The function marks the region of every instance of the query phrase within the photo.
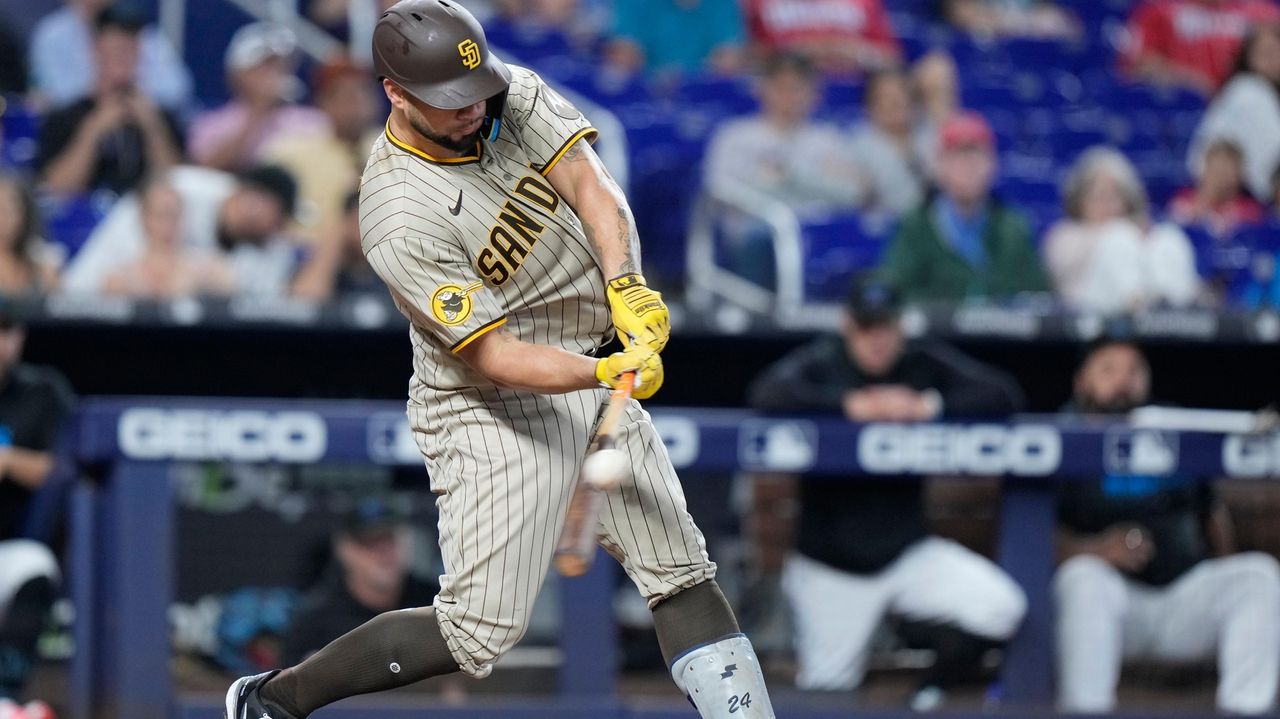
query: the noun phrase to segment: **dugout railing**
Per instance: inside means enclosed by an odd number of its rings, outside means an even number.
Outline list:
[[[69,464],[97,468],[106,481],[78,483],[70,501],[69,589],[77,610],[69,695],[72,719],[87,719],[106,707],[111,715],[133,719],[215,719],[221,704],[208,697],[192,700],[175,695],[170,673],[169,608],[172,600],[175,504],[167,468],[174,462],[361,463],[400,466],[422,466],[399,402],[154,398],[90,398],[82,402],[69,437]],[[1010,423],[883,424],[855,425],[828,418],[768,417],[737,410],[656,409],[651,412],[676,469],[689,472],[804,472],[850,477],[865,475],[1003,477],[997,560],[1027,592],[1029,609],[1019,634],[1007,648],[1000,713],[1010,716],[1046,715],[1052,708],[1052,609],[1049,591],[1053,568],[1054,488],[1056,481],[1114,472],[1265,478],[1280,475],[1280,433],[1187,431],[1120,424],[1063,424],[1050,417],[1026,417]],[[392,719],[557,717],[565,719],[661,719],[694,716],[691,709],[674,704],[657,707],[625,703],[617,694],[617,642],[611,610],[612,562],[605,557],[588,576],[562,584],[563,625],[559,687],[547,697],[432,708],[400,698],[370,698],[324,710],[319,716],[337,719],[376,716]],[[851,714],[780,699],[778,714],[793,719],[833,719]],[[899,716],[894,712],[857,713],[861,716]]]

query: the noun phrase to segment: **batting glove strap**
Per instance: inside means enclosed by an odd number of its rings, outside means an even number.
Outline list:
[[[646,286],[643,276],[637,273],[630,273],[612,279],[608,282],[607,293],[615,326],[624,346],[630,346],[632,342],[639,342],[660,351],[665,347],[670,334],[669,312],[659,293]]]

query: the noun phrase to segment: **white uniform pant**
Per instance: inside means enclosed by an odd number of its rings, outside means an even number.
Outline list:
[[[11,602],[22,586],[33,580],[44,577],[57,582],[60,574],[57,561],[50,549],[42,543],[26,539],[0,540],[0,621],[4,620]]]
[[[797,684],[802,689],[842,690],[855,688],[863,680],[872,636],[885,616],[891,614],[914,620],[948,623],[974,635],[998,642],[1012,638],[1026,610],[1025,593],[994,563],[952,541],[930,536],[915,543],[886,568],[873,575],[854,574],[831,567],[798,554],[790,555],[783,572],[783,586],[794,614],[798,665]]]
[[[1220,678],[1217,693],[1217,707],[1226,712],[1248,714],[1265,713],[1274,703],[1280,678],[1280,566],[1274,558],[1260,553],[1246,553],[1202,562],[1166,587],[1153,587],[1132,581],[1095,555],[1078,555],[1063,563],[1056,576],[1059,705],[1067,712],[1098,713],[1113,710],[1122,661],[1141,658],[1180,662],[1205,661],[1216,656]]]

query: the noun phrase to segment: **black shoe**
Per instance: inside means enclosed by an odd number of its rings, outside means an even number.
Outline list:
[[[260,698],[259,691],[264,684],[281,671],[279,669],[264,673],[238,679],[232,684],[226,696],[226,708],[225,719],[297,719],[281,710],[269,705]]]

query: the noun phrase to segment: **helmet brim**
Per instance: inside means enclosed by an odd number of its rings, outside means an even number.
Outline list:
[[[450,110],[462,109],[486,100],[507,90],[512,78],[509,68],[492,53],[489,53],[481,65],[460,78],[452,79],[446,82],[433,84],[412,84],[404,85],[405,90],[419,100],[437,109]]]

